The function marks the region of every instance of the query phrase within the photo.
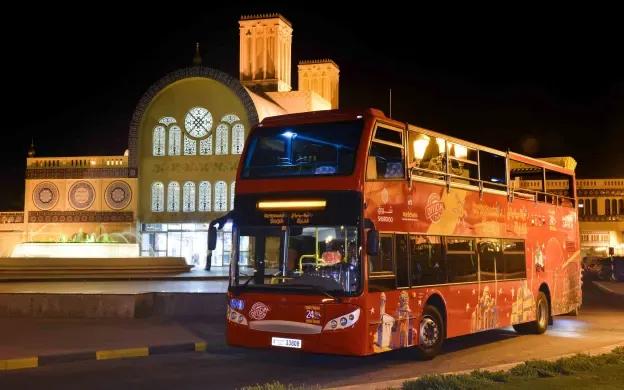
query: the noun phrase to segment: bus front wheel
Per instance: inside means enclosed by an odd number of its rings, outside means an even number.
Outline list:
[[[547,329],[549,321],[549,317],[550,313],[549,304],[548,300],[544,292],[540,291],[537,298],[536,303],[536,320],[528,323],[518,324],[513,325],[514,329],[519,333],[543,334]]]
[[[420,357],[425,360],[429,360],[436,356],[440,352],[443,342],[445,332],[444,331],[444,323],[439,310],[434,305],[427,305],[424,309],[418,330],[419,334],[418,352]]]

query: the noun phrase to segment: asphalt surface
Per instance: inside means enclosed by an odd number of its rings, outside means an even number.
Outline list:
[[[584,304],[579,316],[558,316],[545,335],[518,335],[511,329],[501,329],[447,340],[443,354],[430,361],[417,361],[413,350],[402,350],[364,358],[319,355],[279,350],[251,350],[227,347],[219,334],[204,335],[208,340],[208,351],[204,353],[183,353],[134,359],[69,363],[0,373],[0,389],[77,389],[148,388],[152,389],[191,388],[229,389],[278,380],[283,383],[330,386],[368,383],[442,372],[456,371],[586,351],[624,341],[624,298],[601,291],[592,283],[585,282]]]

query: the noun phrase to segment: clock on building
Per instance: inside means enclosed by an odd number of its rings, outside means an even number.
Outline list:
[[[209,134],[212,127],[213,120],[211,113],[206,109],[202,107],[192,107],[187,113],[185,117],[185,129],[188,135],[194,138],[202,138]]]

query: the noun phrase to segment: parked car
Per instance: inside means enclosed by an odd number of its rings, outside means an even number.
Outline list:
[[[610,257],[592,257],[588,256],[588,257],[583,258],[582,264],[583,270],[583,275],[584,279],[612,280],[613,274],[612,262]]]

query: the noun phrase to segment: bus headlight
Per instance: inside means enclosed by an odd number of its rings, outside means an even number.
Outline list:
[[[228,307],[227,314],[227,318],[229,322],[231,322],[242,325],[248,325],[247,319],[246,319],[244,315]]]
[[[323,331],[330,331],[343,329],[351,327],[358,321],[360,314],[360,310],[359,308],[354,311],[341,316],[335,318],[327,322],[324,327]]]
[[[230,307],[235,310],[243,310],[244,306],[244,300],[236,298],[232,298],[231,300],[230,298]]]

